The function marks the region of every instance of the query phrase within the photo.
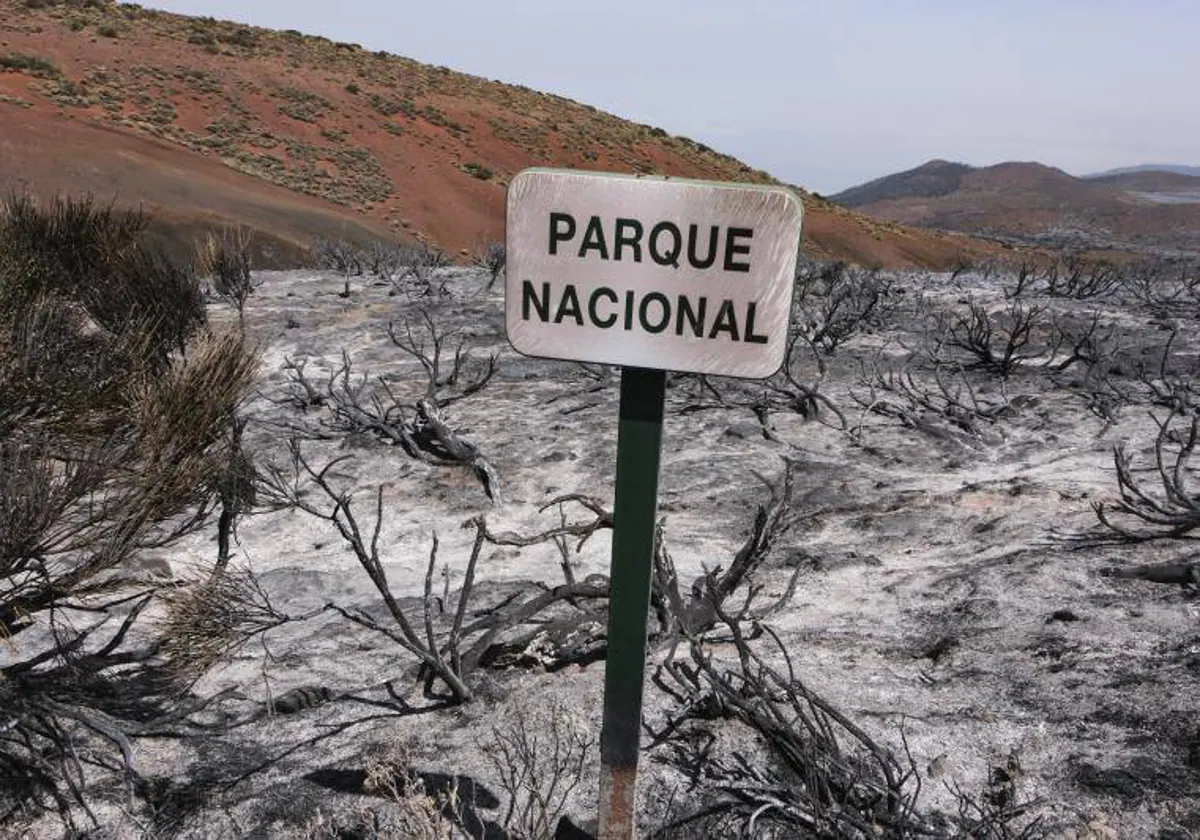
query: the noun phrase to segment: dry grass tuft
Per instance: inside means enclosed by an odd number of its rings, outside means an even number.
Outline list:
[[[366,765],[366,791],[385,800],[383,805],[360,806],[346,818],[333,817],[320,812],[304,826],[298,836],[304,840],[338,840],[345,837],[370,837],[379,840],[450,840],[461,835],[459,827],[447,814],[458,813],[459,805],[456,790],[437,794],[428,793],[421,778],[410,769],[410,753],[406,746],[401,745],[371,758]]]
[[[230,568],[201,582],[166,595],[167,615],[161,627],[163,641],[161,652],[168,661],[173,672],[184,680],[193,680],[249,638],[287,620],[286,616],[276,610],[250,570]]]

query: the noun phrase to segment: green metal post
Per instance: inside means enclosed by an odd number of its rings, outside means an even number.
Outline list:
[[[599,819],[599,840],[628,840],[633,837],[635,822],[635,794],[640,737],[648,615],[650,605],[654,539],[665,389],[665,370],[623,368],[621,380],[610,590],[610,612],[608,628],[601,752]]]

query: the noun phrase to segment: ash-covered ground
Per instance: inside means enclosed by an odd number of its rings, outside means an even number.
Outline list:
[[[966,798],[984,802],[1001,780],[1009,787],[1013,836],[1141,837],[1200,837],[1200,605],[1195,584],[1114,576],[1111,570],[1197,562],[1189,534],[1136,541],[1102,525],[1093,507],[1101,503],[1116,526],[1155,538],[1173,528],[1113,509],[1120,496],[1114,449],[1122,446],[1135,487],[1173,513],[1156,460],[1156,443],[1170,477],[1200,404],[1192,390],[1200,345],[1196,299],[1142,294],[1133,281],[1080,298],[998,272],[878,276],[852,271],[836,283],[815,281],[797,297],[798,339],[787,371],[764,383],[669,376],[659,503],[664,540],[685,589],[707,570],[730,567],[763,505],[791,463],[790,525],[752,575],[760,605],[792,597],[764,620],[784,643],[797,677],[920,775],[919,808],[956,815]],[[446,269],[444,294],[353,276],[314,271],[265,273],[245,312],[246,330],[262,349],[261,384],[247,408],[246,448],[258,464],[289,468],[289,438],[315,468],[344,457],[325,475],[369,533],[381,499],[378,552],[389,586],[418,622],[435,534],[434,609],[453,610],[482,515],[493,534],[532,535],[591,516],[578,502],[541,507],[565,494],[583,494],[612,509],[619,371],[519,357],[504,343],[503,290],[475,271]],[[259,505],[238,523],[234,568],[253,571],[276,611],[295,618],[244,644],[200,679],[193,691],[214,699],[199,716],[212,732],[136,740],[135,766],[156,787],[152,807],[110,810],[113,831],[189,837],[288,837],[385,802],[361,784],[368,757],[399,749],[417,772],[477,782],[478,831],[504,823],[503,779],[493,759],[497,733],[519,716],[551,710],[592,745],[564,809],[582,824],[595,814],[604,662],[557,663],[535,651],[496,659],[472,677],[475,702],[450,708],[423,697],[413,656],[388,637],[345,618],[354,609],[387,623],[380,594],[332,524],[304,513]],[[461,335],[471,356],[445,392],[461,393],[496,355],[496,371],[484,387],[445,406],[440,418],[494,469],[499,499],[490,501],[475,469],[426,463],[366,427],[352,431],[331,409],[330,387],[408,407],[427,394],[428,372],[388,332],[433,348],[424,314],[447,337],[442,376]],[[561,549],[549,539],[529,546],[484,544],[468,617],[515,594],[564,583]],[[212,531],[128,570],[131,578],[183,586],[207,576],[217,552]],[[664,818],[664,799],[688,800],[686,779],[659,748],[642,755],[643,826]],[[603,528],[566,544],[577,581],[608,573],[612,532]],[[647,679],[645,720],[658,728],[677,703]],[[647,676],[669,651],[661,640],[650,648]],[[284,696],[303,699],[289,715],[270,708]],[[214,320],[233,323],[237,316],[214,303]],[[714,656],[731,655],[732,645],[717,639]]]

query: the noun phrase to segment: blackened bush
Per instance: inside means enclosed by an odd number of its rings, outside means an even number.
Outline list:
[[[810,345],[831,356],[838,346],[855,334],[879,328],[889,319],[896,306],[893,290],[894,278],[874,270],[854,268],[842,262],[820,263],[806,261],[797,267],[795,300],[796,312],[795,320],[801,334]]]
[[[240,405],[257,365],[239,330],[215,337],[206,327],[205,312],[193,268],[173,263],[144,242],[145,216],[96,207],[90,200],[58,199],[42,207],[23,197],[12,197],[0,209],[0,640],[14,640],[0,666],[0,834],[50,808],[72,837],[96,817],[88,806],[90,781],[101,783],[105,772],[132,781],[130,741],[140,724],[153,719],[167,726],[185,689],[162,656],[161,632],[140,618],[155,593],[130,591],[119,570],[141,550],[164,547],[206,524],[220,500]]]
[[[171,352],[182,348],[189,336],[205,322],[204,301],[192,268],[170,261],[163,253],[148,246],[143,238],[149,219],[144,213],[96,205],[92,199],[56,198],[42,209],[28,196],[12,195],[0,206],[0,320],[19,316],[40,298],[59,298],[81,305],[96,328],[116,337],[134,331],[146,334],[152,359],[161,367]]]
[[[246,227],[225,228],[220,235],[210,234],[199,249],[198,262],[201,272],[208,276],[216,295],[234,307],[239,317],[239,323],[243,319],[246,303],[258,284],[252,274],[251,233]]]

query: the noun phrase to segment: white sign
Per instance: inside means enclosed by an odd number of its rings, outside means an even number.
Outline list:
[[[803,206],[791,191],[783,188],[656,177],[643,177],[531,168],[518,174],[508,186],[506,232],[506,324],[509,341],[518,352],[530,356],[748,378],[766,378],[779,369],[785,357]]]

